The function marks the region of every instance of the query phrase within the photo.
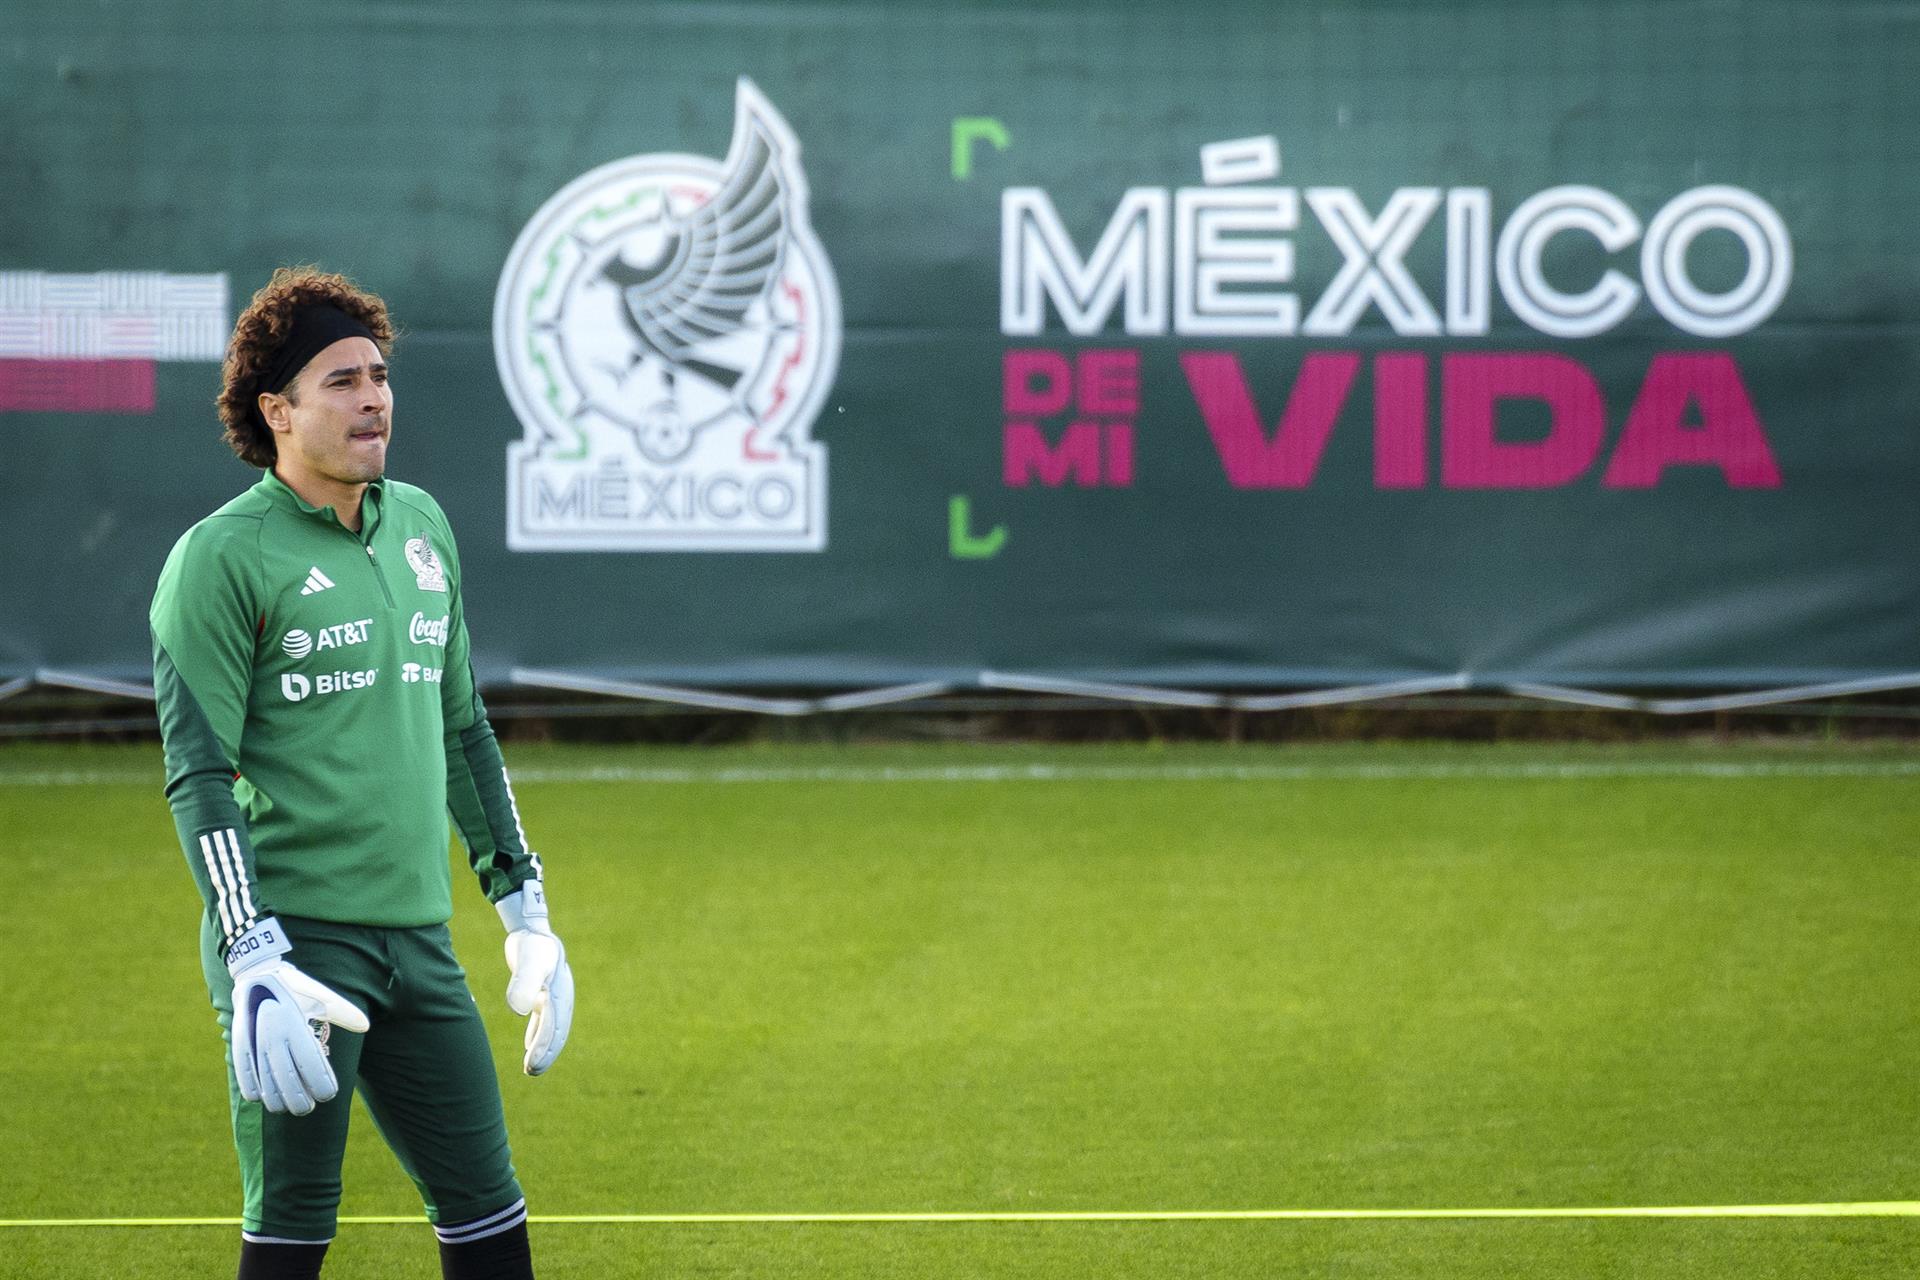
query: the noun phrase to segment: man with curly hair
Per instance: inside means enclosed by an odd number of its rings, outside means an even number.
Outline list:
[[[471,672],[457,549],[444,512],[424,490],[385,478],[394,402],[387,361],[395,334],[383,301],[339,276],[303,268],[278,270],[236,322],[218,403],[228,445],[266,475],[181,537],[165,564],[151,608],[156,692],[166,751],[168,801],[202,899],[201,956],[211,998],[227,1040],[232,1123],[244,1190],[240,1280],[317,1276],[335,1229],[351,1097],[356,1088],[422,1196],[448,1278],[531,1277],[525,1202],[510,1161],[498,1083],[480,1017],[450,945],[449,812],[483,890],[507,925],[508,1005],[529,1018],[523,1070],[536,1076],[550,1067],[568,1037],[574,991],[564,949],[550,928],[540,859],[528,849],[504,766]]]

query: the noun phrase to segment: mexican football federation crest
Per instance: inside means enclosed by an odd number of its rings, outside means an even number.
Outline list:
[[[409,539],[404,546],[405,559],[416,574],[417,586],[422,591],[447,592],[447,586],[444,570],[429,540],[423,535]]]
[[[500,376],[524,433],[508,450],[508,547],[517,550],[818,551],[825,547],[826,451],[808,433],[833,383],[841,340],[840,300],[829,263],[811,229],[798,143],[784,120],[750,80],[738,81],[734,135],[724,162],[683,154],[649,153],[602,165],[571,182],[542,206],[514,243],[495,296],[494,341]]]

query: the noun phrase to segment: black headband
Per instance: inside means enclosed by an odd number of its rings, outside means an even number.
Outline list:
[[[321,350],[344,338],[364,337],[377,344],[377,340],[364,323],[331,304],[311,304],[296,309],[289,333],[260,377],[257,388],[262,392],[280,393]]]

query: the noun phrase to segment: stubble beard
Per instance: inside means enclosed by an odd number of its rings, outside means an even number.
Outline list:
[[[381,445],[376,458],[364,457],[349,434],[345,452],[340,460],[341,471],[347,473],[334,477],[341,482],[355,484],[369,483],[380,478],[384,474],[387,442],[390,438],[390,428],[386,428],[381,440]]]

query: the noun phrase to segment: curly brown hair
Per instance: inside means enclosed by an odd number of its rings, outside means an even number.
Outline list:
[[[221,390],[215,405],[224,428],[223,439],[243,461],[265,470],[272,467],[277,455],[273,434],[258,411],[261,378],[290,331],[296,310],[313,303],[331,304],[361,322],[373,334],[383,357],[390,357],[395,331],[382,298],[360,289],[346,277],[309,265],[277,268],[266,285],[256,292],[237,322],[224,359]],[[282,392],[292,399],[292,385]]]

